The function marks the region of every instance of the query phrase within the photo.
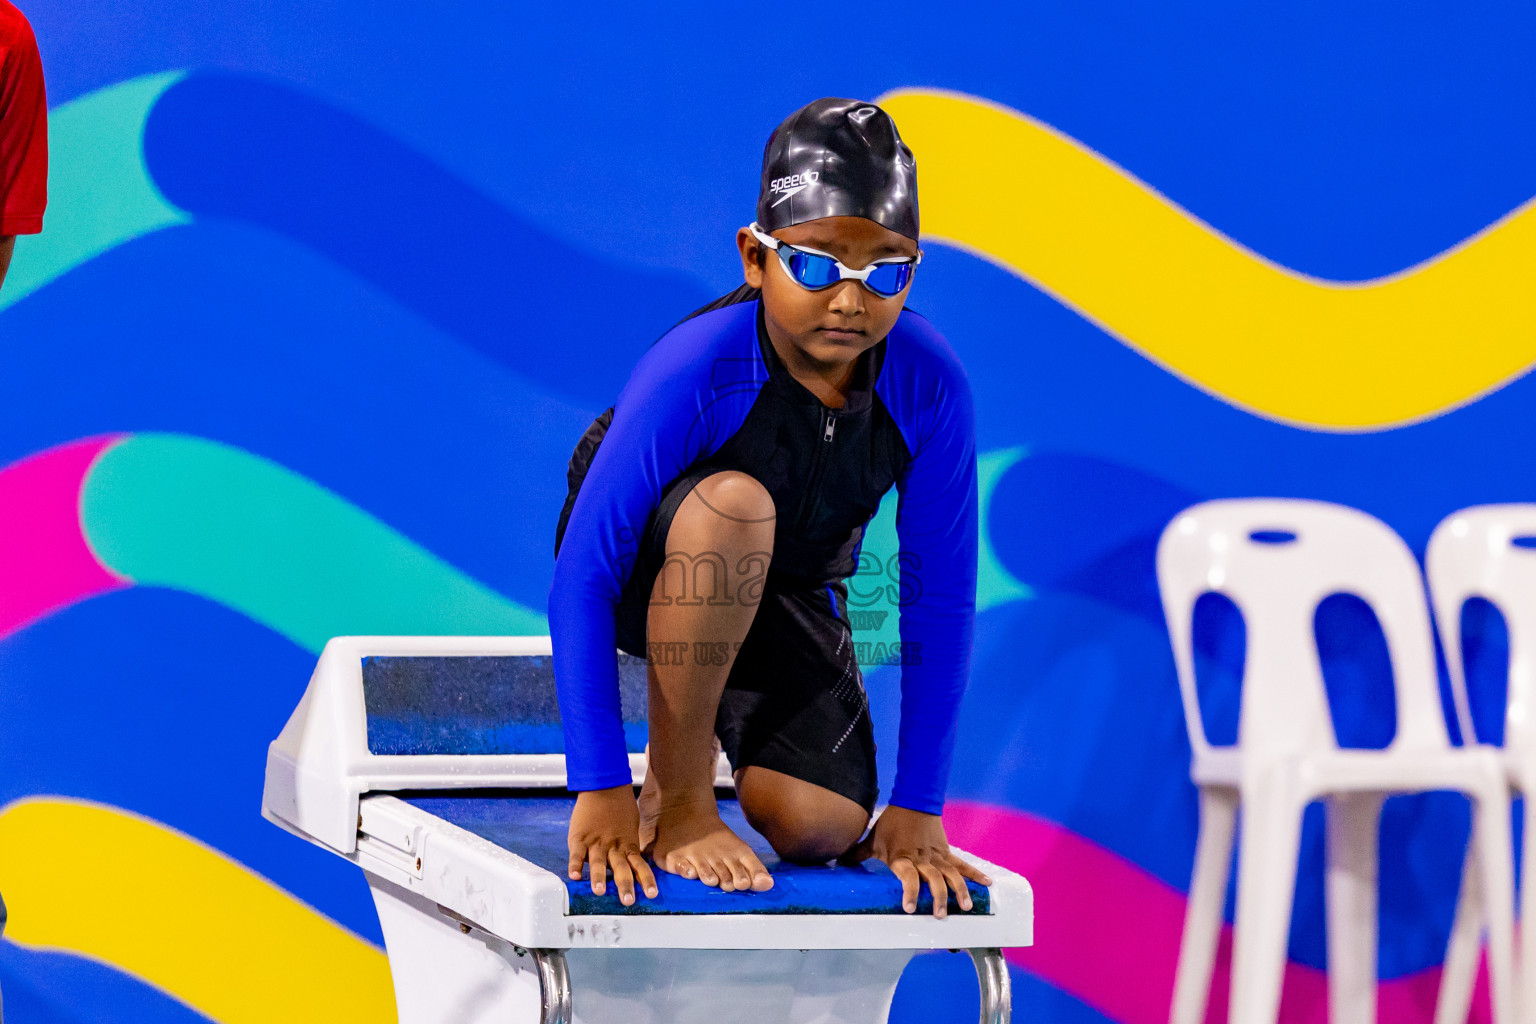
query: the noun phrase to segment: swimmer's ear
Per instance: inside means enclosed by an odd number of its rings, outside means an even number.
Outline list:
[[[747,226],[738,229],[737,242],[742,264],[745,283],[752,288],[762,289],[765,272],[767,249],[759,243]]]

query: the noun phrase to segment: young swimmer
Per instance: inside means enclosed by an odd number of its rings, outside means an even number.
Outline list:
[[[658,893],[647,854],[660,869],[727,890],[767,890],[774,882],[760,859],[720,819],[712,784],[720,746],[730,761],[743,814],[786,862],[878,859],[902,880],[904,910],[914,913],[922,884],[931,889],[935,916],[945,916],[949,893],[970,910],[966,877],[990,885],[984,874],[950,852],[940,816],[971,650],[977,559],[978,506],[972,400],[964,370],[938,331],[903,305],[920,259],[915,161],[886,112],[869,103],[823,98],[794,113],[775,130],[765,150],[756,222],[736,235],[746,284],[675,326],[641,358],[616,403],[587,432],[570,461],[571,490],[559,523],[549,613],[570,788],[579,794],[569,827],[570,878],[589,868],[593,892],[604,893],[609,873],[624,904]],[[856,571],[865,526],[892,485],[899,490],[902,692],[897,771],[889,805],[864,837],[878,794],[873,733],[847,612],[847,578]],[[649,771],[637,804],[621,724],[615,650],[649,656]]]

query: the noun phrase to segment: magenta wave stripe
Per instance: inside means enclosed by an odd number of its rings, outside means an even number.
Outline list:
[[[76,441],[34,454],[0,470],[0,581],[0,639],[49,614],[89,597],[130,586],[134,582],[110,570],[94,556],[83,535],[79,512],[81,487],[97,457],[126,435],[112,435]]]
[[[1011,962],[1122,1024],[1167,1024],[1186,903],[1186,896],[1131,862],[1060,825],[1027,813],[984,804],[952,801],[944,813],[948,835],[956,845],[1027,877],[1036,890],[1035,946],[1005,951]],[[1439,966],[1379,984],[1378,1019],[1396,1024],[1431,1024],[1441,971]],[[1327,1024],[1326,976],[1322,970],[1291,962],[1286,964],[1280,1024]],[[1206,1022],[1226,1024],[1232,929],[1224,925]],[[1491,1020],[1485,963],[1479,973],[1470,1022],[1486,1024]]]

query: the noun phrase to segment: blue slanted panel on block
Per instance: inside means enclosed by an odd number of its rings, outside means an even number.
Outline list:
[[[564,753],[564,746],[551,657],[544,655],[509,656],[372,656],[361,659],[369,752],[378,755],[487,755]],[[646,661],[620,653],[619,668],[622,713],[628,751],[642,753],[646,743]]]
[[[871,861],[859,866],[805,866],[780,863],[764,840],[748,825],[736,801],[721,800],[720,809],[723,820],[756,850],[775,879],[774,887],[765,893],[727,892],[657,870],[659,895],[652,900],[641,895],[632,906],[624,907],[611,885],[603,896],[593,895],[589,881],[567,881],[571,915],[722,914],[902,914],[900,882],[882,863]],[[567,825],[575,801],[567,796],[542,797],[493,791],[462,791],[458,793],[397,793],[403,800],[518,855],[565,878]],[[964,913],[951,896],[949,913],[990,914],[989,889],[969,882],[974,909]],[[916,912],[920,914],[932,913],[932,900],[925,887]]]

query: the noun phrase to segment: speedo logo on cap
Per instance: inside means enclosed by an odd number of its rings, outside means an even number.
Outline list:
[[[820,174],[816,171],[809,171],[775,179],[770,182],[770,193],[780,194],[778,199],[770,206],[776,206],[819,180]]]

